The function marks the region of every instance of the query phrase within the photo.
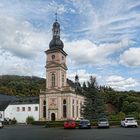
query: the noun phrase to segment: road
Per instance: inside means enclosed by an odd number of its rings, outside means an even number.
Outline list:
[[[64,130],[63,128],[46,128],[42,126],[31,126],[21,125],[19,126],[8,126],[2,129],[0,129],[0,140],[140,140],[140,128],[119,128],[99,129],[94,128],[85,130],[85,129]]]

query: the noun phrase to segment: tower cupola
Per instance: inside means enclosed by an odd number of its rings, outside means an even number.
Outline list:
[[[62,41],[60,39],[60,25],[57,21],[57,12],[56,15],[56,19],[54,23],[53,24],[52,32],[53,36],[53,37],[49,45],[49,48],[52,49],[63,49],[64,45]]]

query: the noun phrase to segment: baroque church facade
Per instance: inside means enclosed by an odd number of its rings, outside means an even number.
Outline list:
[[[40,91],[39,102],[39,116],[40,120],[48,120],[46,121],[55,120],[59,120],[74,119],[78,119],[82,117],[80,111],[85,99],[84,96],[76,94],[74,85],[71,81],[67,79],[67,67],[66,60],[67,54],[63,49],[64,45],[60,38],[60,25],[57,21],[57,18],[56,20],[53,24],[52,32],[53,36],[51,42],[50,40],[49,49],[45,51],[47,57],[46,60],[46,67],[45,65],[46,71],[46,87],[45,91]],[[78,76],[76,76],[76,80],[78,83]]]

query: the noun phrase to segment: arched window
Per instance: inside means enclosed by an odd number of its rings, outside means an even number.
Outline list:
[[[46,118],[46,101],[44,99],[43,104],[43,118]]]
[[[64,86],[64,74],[62,74],[62,86]]]
[[[55,87],[55,74],[52,74],[51,79],[52,88],[53,87]]]
[[[63,118],[66,118],[67,116],[67,110],[66,99],[64,99],[63,102]]]

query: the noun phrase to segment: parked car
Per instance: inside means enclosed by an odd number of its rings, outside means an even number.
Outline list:
[[[68,120],[64,122],[64,129],[70,129],[68,128],[75,129],[76,128],[76,124],[75,120]]]
[[[98,128],[109,128],[109,122],[107,118],[100,118],[97,123]]]
[[[123,119],[121,122],[121,126],[126,128],[127,127],[138,127],[138,124],[136,120],[132,117],[130,117]]]
[[[90,129],[91,128],[91,124],[89,120],[85,119],[81,120],[80,121],[79,126],[80,130],[82,128],[86,128]]]
[[[0,128],[3,128],[4,127],[2,122],[0,120]]]

